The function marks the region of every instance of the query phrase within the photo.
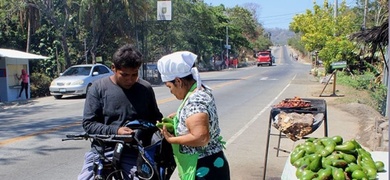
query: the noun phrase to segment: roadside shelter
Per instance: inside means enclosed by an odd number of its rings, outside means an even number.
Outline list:
[[[24,52],[10,49],[4,49],[0,48],[0,102],[13,101],[17,99],[21,86],[20,82],[16,76],[20,76],[22,68],[23,70],[24,68],[31,77],[31,73],[29,69],[29,60],[36,59],[45,59],[49,57],[43,56]],[[30,83],[29,81],[28,92],[30,98]],[[25,98],[23,95],[21,98]],[[30,82],[30,77],[29,80]]]

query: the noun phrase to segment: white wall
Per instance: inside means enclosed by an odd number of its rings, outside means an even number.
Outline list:
[[[28,70],[29,65],[28,67],[29,60],[27,59],[26,59],[5,58],[5,63],[7,74],[5,85],[4,82],[0,81],[1,85],[1,86],[5,86],[7,93],[6,91],[7,96],[5,98],[1,97],[2,102],[3,101],[12,101],[17,100],[19,93],[21,88],[20,83],[15,76],[16,73],[19,77],[21,75],[21,71],[22,69],[26,69],[26,70],[29,75],[31,74],[29,68]],[[30,98],[30,83],[29,81],[28,94]],[[25,99],[24,91],[21,96],[21,99]]]

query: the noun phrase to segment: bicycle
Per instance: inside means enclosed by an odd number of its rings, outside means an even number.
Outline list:
[[[86,133],[73,135],[71,134],[66,136],[62,141],[73,140],[94,140],[102,147],[102,151],[98,151],[99,159],[94,164],[94,180],[125,180],[124,176],[128,173],[123,171],[120,166],[120,154],[124,146],[138,150],[137,169],[137,176],[139,179],[150,180],[168,180],[176,167],[174,161],[171,147],[169,143],[165,141],[165,140],[158,130],[158,128],[153,124],[146,122],[135,120],[125,125],[135,131],[135,133],[128,135],[110,135],[88,134]],[[142,141],[140,141],[140,136],[142,136],[143,130],[151,130],[155,131],[152,138],[151,144],[145,147],[142,145]],[[104,150],[106,143],[116,143],[116,148],[112,159],[107,158]]]
[[[99,157],[98,161],[94,163],[94,179],[97,180],[106,180],[110,179],[123,180],[123,173],[121,169],[119,168],[118,164],[115,164],[115,161],[111,160],[107,158],[104,151],[103,152],[99,152]],[[104,150],[106,142],[107,143],[113,143],[111,142],[117,143],[131,145],[127,143],[133,141],[133,135],[106,135],[92,134],[88,134],[84,133],[86,134],[71,135],[67,135],[65,136],[68,138],[62,139],[62,141],[73,140],[90,140],[92,139],[99,143],[99,144]]]

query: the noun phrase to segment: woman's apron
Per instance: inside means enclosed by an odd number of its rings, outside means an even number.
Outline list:
[[[174,157],[178,170],[180,179],[183,180],[195,180],[197,164],[199,155],[198,153],[192,154],[184,154],[180,152],[180,145],[178,144],[171,144],[172,146]],[[187,94],[186,95],[183,101],[179,107],[177,111],[176,115],[173,120],[174,124],[174,130],[175,136],[178,136],[177,130],[179,119],[178,117],[183,106],[186,102],[190,94],[194,91],[197,86],[197,83],[194,83]]]

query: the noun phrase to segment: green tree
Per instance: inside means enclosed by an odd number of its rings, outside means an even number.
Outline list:
[[[348,40],[348,35],[357,30],[359,28],[354,24],[355,14],[346,5],[345,1],[342,2],[338,11],[337,17],[334,17],[334,9],[325,0],[322,8],[314,2],[313,13],[310,9],[305,12],[307,13],[294,16],[293,21],[290,25],[290,29],[297,33],[301,33],[301,40],[304,45],[306,50],[310,52],[317,51],[319,52],[319,57],[323,62],[325,67],[329,72],[330,68],[330,63],[344,60],[348,61],[352,61],[352,54],[349,52],[353,52],[355,48],[350,40]]]
[[[72,5],[72,0],[63,1],[61,0],[49,0],[45,1],[37,0],[32,0],[31,2],[31,6],[32,6],[40,10],[40,11],[45,18],[54,28],[53,30],[57,31],[56,34],[58,35],[58,39],[61,44],[63,54],[65,62],[65,68],[72,66],[71,62],[71,58],[69,54],[68,35],[69,21],[70,23],[71,14],[69,6]]]

